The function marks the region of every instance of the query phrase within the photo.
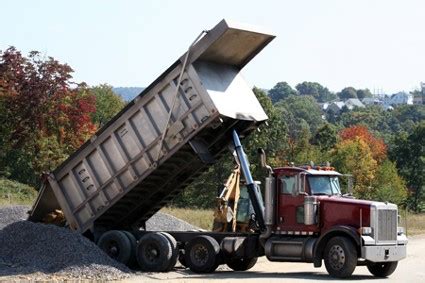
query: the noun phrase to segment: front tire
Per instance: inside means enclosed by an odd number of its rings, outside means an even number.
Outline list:
[[[396,269],[398,264],[398,262],[376,262],[378,263],[369,262],[368,264],[367,262],[367,267],[370,273],[374,275],[376,277],[380,277],[382,278],[387,277],[393,273]]]
[[[352,275],[356,267],[357,263],[357,250],[355,246],[352,241],[345,237],[334,237],[329,240],[326,246],[324,256],[325,266],[328,272],[332,277],[341,278],[346,278]]]

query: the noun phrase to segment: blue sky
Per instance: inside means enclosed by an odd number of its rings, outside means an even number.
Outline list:
[[[115,86],[147,86],[182,54],[201,30],[211,28],[223,18],[265,27],[276,34],[277,38],[244,69],[244,75],[251,84],[269,89],[279,81],[288,81],[292,86],[303,81],[316,81],[336,92],[347,85],[359,88],[382,89],[389,93],[404,90],[409,91],[419,87],[419,81],[425,81],[425,1],[335,0],[263,1],[193,1],[179,0],[111,1],[103,0],[79,1],[27,0],[2,0],[0,8],[0,51],[12,45],[25,53],[35,50],[69,64],[75,71],[73,79],[91,84],[108,83]]]

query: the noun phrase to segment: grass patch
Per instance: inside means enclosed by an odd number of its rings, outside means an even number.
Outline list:
[[[408,236],[412,235],[425,234],[425,213],[416,214],[408,212],[407,213],[404,211],[400,211],[401,218],[401,222],[400,225],[406,229],[407,233]]]
[[[33,202],[37,195],[37,191],[33,187],[8,179],[0,178],[0,205],[17,204],[21,204],[28,205]]]
[[[167,207],[161,208],[161,212],[167,213],[185,221],[193,225],[203,229],[211,231],[212,230],[213,220],[214,218],[212,209],[189,209],[183,208]]]

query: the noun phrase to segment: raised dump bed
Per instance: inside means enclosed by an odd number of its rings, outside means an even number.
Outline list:
[[[48,177],[30,213],[29,219],[33,221],[42,221],[45,216],[56,209],[62,210],[70,228],[83,233],[88,230],[133,229],[143,228],[145,221],[184,188],[224,151],[231,140],[232,129],[236,129],[242,136],[250,132],[267,117],[251,89],[239,73],[241,69],[275,37],[250,27],[234,24],[223,20],[198,41],[179,59],[78,150],[53,172]],[[183,64],[185,67],[181,75]]]

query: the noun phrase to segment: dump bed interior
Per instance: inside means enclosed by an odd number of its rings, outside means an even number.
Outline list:
[[[61,209],[64,213],[70,228],[83,232],[98,227],[105,229],[123,229],[143,227],[146,220],[166,204],[205,170],[222,154],[226,151],[231,138],[232,129],[236,129],[243,136],[248,134],[268,118],[251,89],[240,74],[240,70],[275,37],[254,28],[231,23],[223,20],[196,43],[190,50],[180,86],[178,81],[186,53],[109,122],[90,140],[71,156],[49,176],[49,181],[41,190],[28,219],[40,222],[46,214],[56,209]],[[173,107],[174,93],[178,93],[177,104]],[[170,120],[166,119],[171,110]],[[167,130],[163,137],[165,126]]]

